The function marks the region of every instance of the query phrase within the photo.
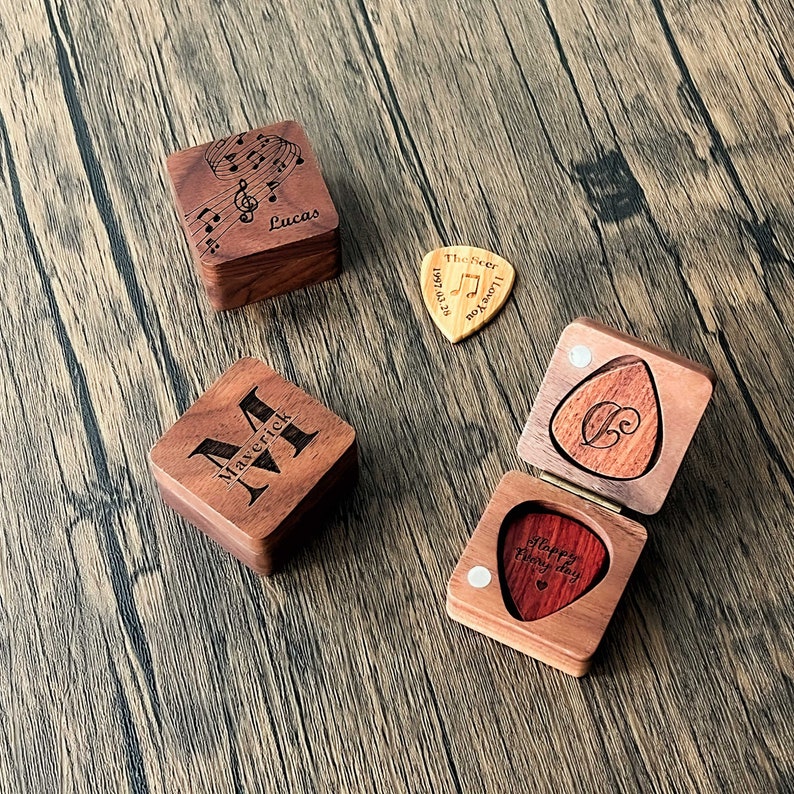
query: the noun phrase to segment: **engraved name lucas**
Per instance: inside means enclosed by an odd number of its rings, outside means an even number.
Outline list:
[[[312,212],[306,211],[294,215],[290,217],[285,217],[281,218],[277,215],[273,215],[270,220],[270,227],[269,231],[273,231],[319,218],[320,214],[316,207]]]
[[[277,190],[283,186],[295,169],[304,163],[299,145],[275,135],[246,133],[215,141],[207,147],[204,159],[218,182],[218,192],[198,205],[185,215],[190,235],[195,241],[201,253],[216,254],[222,245],[222,238],[238,223],[249,224],[253,222],[263,200],[273,203],[277,201]],[[278,215],[270,219],[270,231],[280,227]],[[317,216],[310,213],[295,216],[301,220],[290,219],[284,226],[304,220],[303,215]]]
[[[581,574],[575,566],[580,557],[572,551],[551,544],[548,538],[536,535],[528,541],[526,546],[515,547],[515,560],[533,566],[540,577],[552,570],[569,578],[567,584],[572,585],[579,581]],[[547,586],[546,582],[540,580],[535,584],[541,591]]]
[[[271,407],[257,396],[257,387],[253,387],[237,405],[252,432],[247,438],[237,443],[205,437],[188,457],[202,456],[216,467],[213,477],[230,489],[236,484],[248,490],[250,507],[267,491],[273,475],[279,475],[281,470],[271,451],[271,447],[276,439],[281,439],[293,448],[292,458],[298,457],[315,438],[319,432],[306,433],[295,424],[295,417]]]

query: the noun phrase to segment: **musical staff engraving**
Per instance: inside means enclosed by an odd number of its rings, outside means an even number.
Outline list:
[[[205,232],[208,234],[212,232],[214,228],[214,224],[218,224],[221,220],[221,216],[208,207],[206,207],[198,214],[198,220],[206,223],[205,228]],[[205,219],[209,214],[210,220]]]
[[[246,155],[246,159],[250,162],[250,166],[253,170],[257,170],[259,167],[266,159],[263,154],[259,151],[251,151]]]
[[[218,192],[185,215],[189,233],[201,253],[215,254],[220,250],[222,238],[238,223],[249,224],[255,221],[255,214],[265,197],[270,204],[278,201],[277,192],[285,183],[295,169],[304,163],[299,145],[276,135],[244,133],[215,141],[206,148],[204,159],[218,183]]]

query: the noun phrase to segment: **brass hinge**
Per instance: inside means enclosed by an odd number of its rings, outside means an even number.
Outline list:
[[[621,505],[606,499],[586,489],[568,482],[554,475],[544,471],[540,471],[540,479],[584,498],[600,506],[610,510],[616,513],[620,513],[622,509]]]

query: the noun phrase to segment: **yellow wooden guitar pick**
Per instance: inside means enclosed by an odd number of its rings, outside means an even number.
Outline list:
[[[491,320],[501,309],[508,297],[513,285],[515,274],[514,268],[503,258],[484,249],[466,246],[452,246],[433,250],[424,257],[421,268],[421,283],[424,301],[435,323],[451,342],[455,343],[471,335]]]

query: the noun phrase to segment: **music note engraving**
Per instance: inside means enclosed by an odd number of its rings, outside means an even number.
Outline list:
[[[259,205],[258,199],[246,192],[248,184],[243,178],[239,182],[239,189],[235,195],[234,200],[235,205],[241,213],[240,220],[243,223],[249,223],[253,220],[254,214]]]
[[[215,227],[213,224],[218,224],[221,220],[221,216],[208,207],[206,207],[197,216],[198,220],[206,224],[205,227],[205,232],[208,234],[212,232]],[[211,222],[206,220],[208,213],[211,217]]]
[[[475,281],[474,289],[466,292],[466,297],[469,298],[476,296],[478,290],[481,277],[477,274],[463,273],[458,286],[456,289],[450,291],[450,295],[454,296],[459,294],[463,286],[464,281],[471,280]]]
[[[253,170],[257,170],[261,164],[265,161],[265,157],[259,152],[255,151],[250,151],[247,156],[247,160],[251,162],[251,167]]]
[[[244,133],[217,140],[208,145],[204,153],[204,160],[217,181],[218,191],[210,200],[205,199],[185,216],[188,233],[204,254],[217,254],[221,247],[221,238],[238,223],[251,224],[259,217],[256,213],[265,196],[270,203],[278,201],[278,194],[293,171],[304,163],[299,145],[274,134],[255,133]]]

